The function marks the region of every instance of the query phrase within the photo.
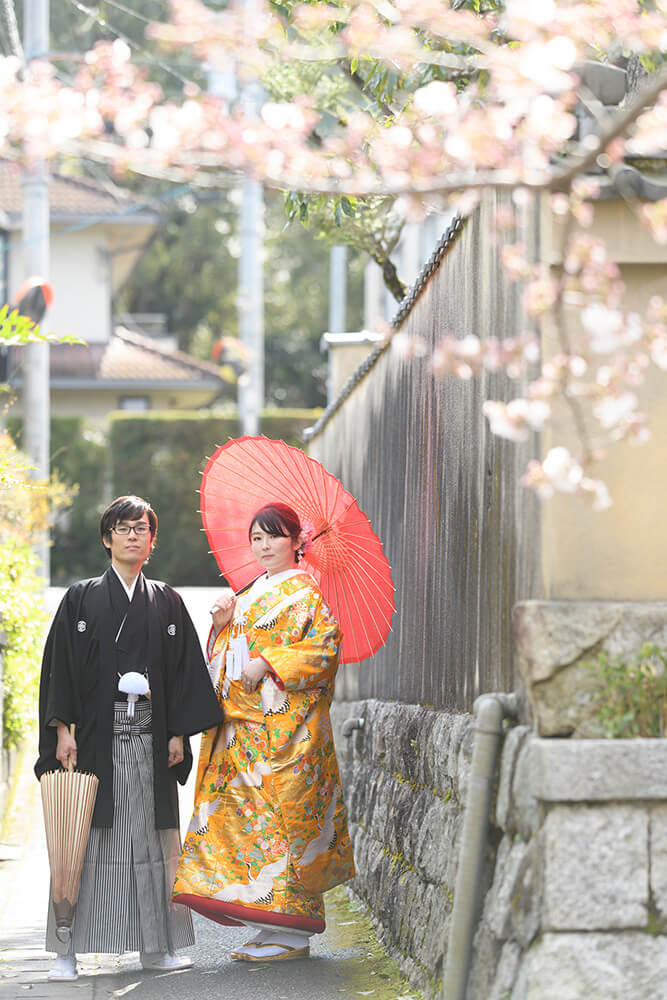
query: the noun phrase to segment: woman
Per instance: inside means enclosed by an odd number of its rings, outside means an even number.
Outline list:
[[[275,961],[308,956],[310,935],[325,930],[322,892],[355,874],[329,715],[341,633],[312,577],[297,567],[304,541],[297,514],[287,505],[276,503],[264,507],[254,515],[248,532],[252,553],[266,572],[237,597],[228,591],[214,604],[209,653],[212,674],[224,715],[224,724],[202,736],[194,813],[185,841],[174,889],[174,899],[223,924],[246,924],[256,930],[255,936],[231,956],[245,961]]]

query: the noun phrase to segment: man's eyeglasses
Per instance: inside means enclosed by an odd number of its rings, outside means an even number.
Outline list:
[[[121,536],[125,536],[129,535],[131,531],[134,531],[137,536],[142,536],[150,532],[150,525],[144,522],[141,522],[135,525],[119,524],[114,525],[112,529],[115,533]]]

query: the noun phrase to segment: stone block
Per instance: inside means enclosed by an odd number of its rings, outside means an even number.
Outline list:
[[[516,830],[523,840],[529,841],[541,826],[544,816],[544,807],[532,792],[531,778],[532,770],[532,759],[530,751],[532,737],[523,742],[518,754],[512,782],[512,810],[511,815],[508,819],[508,826]]]
[[[515,726],[509,730],[505,736],[500,760],[498,788],[495,805],[495,813],[490,820],[504,830],[509,830],[513,821],[511,817],[513,797],[512,792],[512,785],[517,757],[522,746],[531,730],[525,726]]]
[[[594,807],[576,805],[572,806],[556,806],[548,811],[540,836],[543,840],[544,860],[544,894],[542,926],[546,930],[581,930],[588,931],[646,927],[648,908],[648,811],[638,806],[604,805]]]
[[[667,948],[663,937],[655,937],[638,931],[621,934],[545,934],[528,952],[522,960],[514,988],[508,996],[513,1000],[667,1000]]]
[[[423,814],[421,823],[413,828],[416,839],[413,857],[415,866],[424,880],[433,884],[454,883],[457,858],[454,853],[457,833],[462,824],[462,814],[452,803],[447,803],[435,796],[431,796],[430,804]]]
[[[662,804],[651,809],[649,813],[650,845],[650,885],[653,901],[657,911],[657,915],[660,920],[667,920],[667,804]]]
[[[522,952],[520,946],[511,941],[505,943],[501,951],[490,992],[484,996],[491,1000],[507,1000],[511,997],[519,966]]]
[[[646,642],[667,646],[667,602],[525,601],[516,605],[512,614],[518,666],[530,708],[530,722],[540,736],[571,735],[591,736],[597,733],[595,718],[602,682],[595,668],[587,665],[602,649],[611,655],[632,655]]]
[[[632,800],[667,799],[667,741],[658,739],[596,740],[570,740],[532,739],[527,748],[529,763],[528,769],[530,790],[535,797],[546,802]]]

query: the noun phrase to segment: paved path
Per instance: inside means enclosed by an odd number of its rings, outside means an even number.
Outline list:
[[[230,961],[229,952],[248,937],[248,930],[218,926],[195,914],[196,945],[189,951],[195,962],[195,969],[164,974],[141,971],[137,953],[120,956],[83,956],[78,981],[71,983],[49,983],[45,975],[52,961],[43,945],[49,875],[38,787],[31,770],[35,749],[30,747],[24,753],[17,787],[3,834],[6,844],[0,846],[0,1000],[20,1000],[24,998],[66,998],[70,1000],[100,1000],[125,996],[133,1000],[223,1000],[228,996],[238,1000],[353,1000],[359,996],[377,1000],[417,1000],[417,992],[407,985],[394,965],[383,952],[364,913],[351,904],[342,888],[326,894],[327,931],[313,938],[310,959],[273,965]],[[204,629],[213,592],[191,588],[182,591],[201,636]],[[192,788],[181,791],[182,820],[187,825],[192,803]],[[49,608],[57,606],[58,592],[49,591]]]

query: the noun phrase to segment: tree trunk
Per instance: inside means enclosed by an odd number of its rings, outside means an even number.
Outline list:
[[[394,297],[396,301],[400,303],[407,293],[408,289],[399,276],[395,265],[389,257],[383,258],[376,254],[372,254],[373,258],[380,267],[383,275],[384,284]]]

